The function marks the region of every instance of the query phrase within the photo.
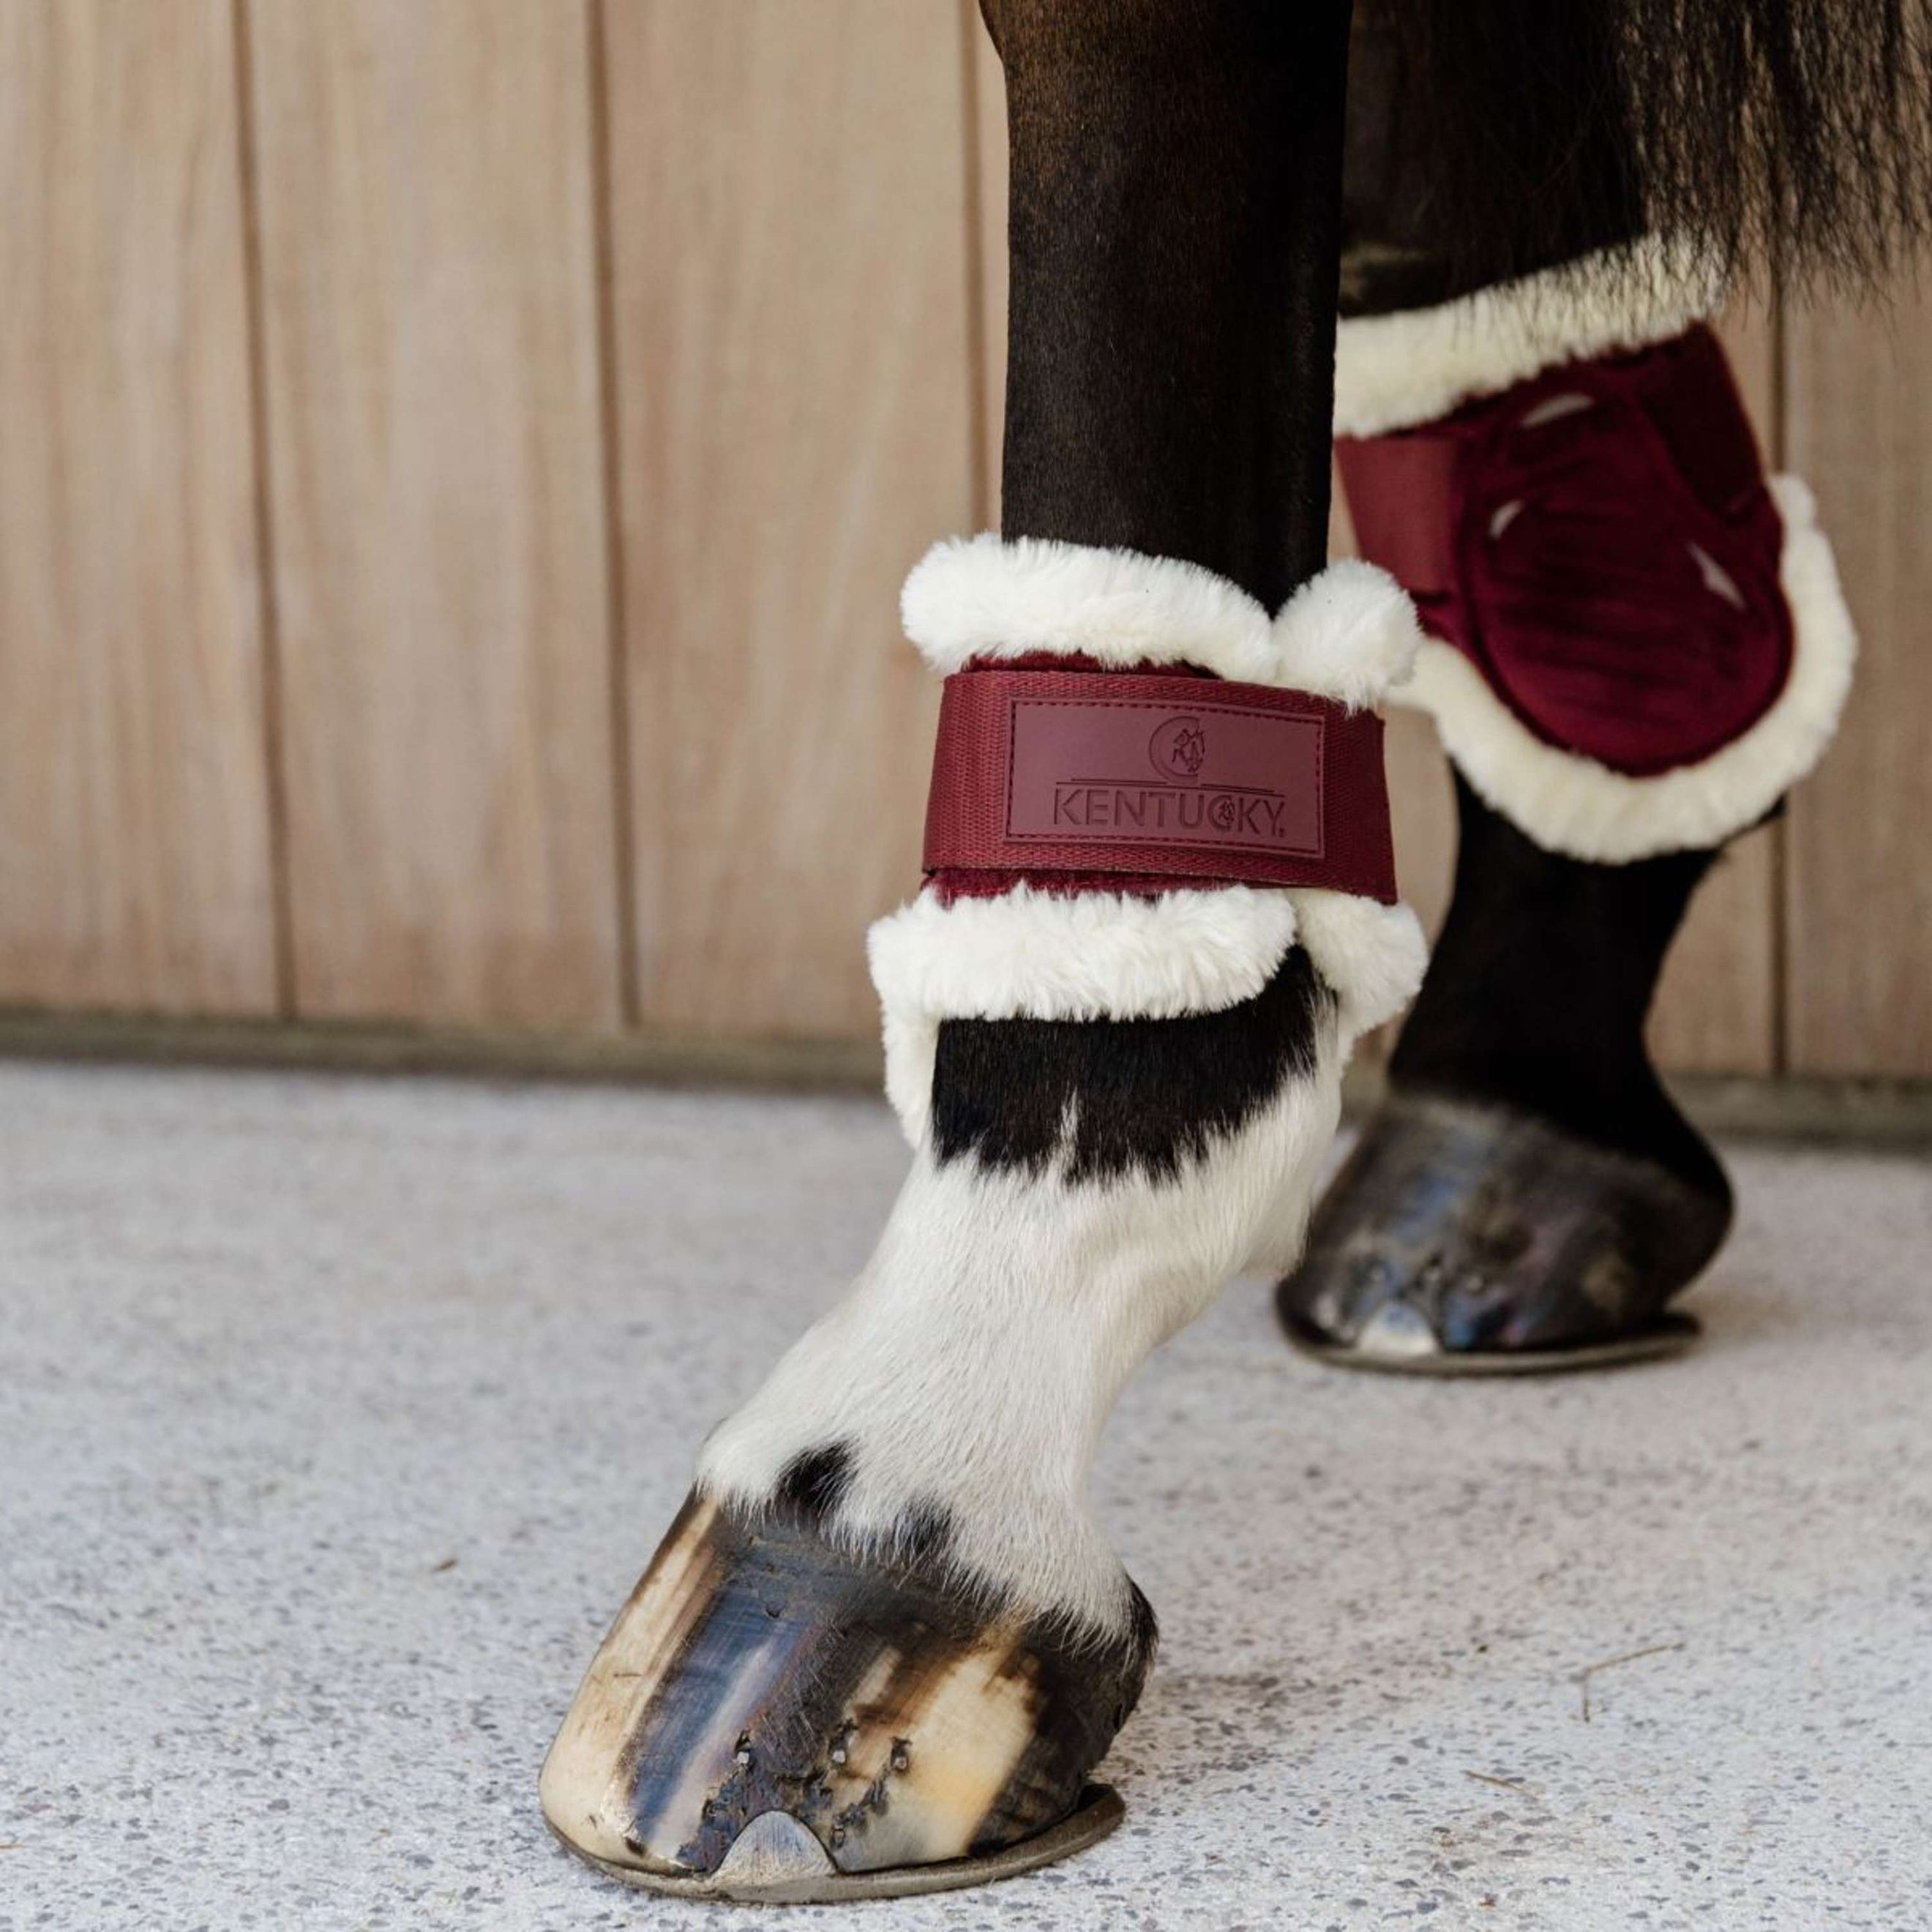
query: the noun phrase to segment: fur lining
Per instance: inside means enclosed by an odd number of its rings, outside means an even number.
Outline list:
[[[1389,904],[1328,890],[1295,889],[1292,892],[1298,916],[1298,936],[1320,976],[1338,995],[1340,1047],[1346,1054],[1363,1034],[1394,1017],[1415,995],[1428,962],[1429,946],[1420,923],[1407,904]]]
[[[1352,712],[1372,709],[1411,676],[1422,640],[1412,603],[1406,592],[1384,571],[1359,559],[1337,560],[1300,586],[1272,622],[1272,645],[1281,669],[1270,681],[1340,702]]]
[[[1154,898],[1103,892],[1056,896],[1022,885],[999,898],[963,898],[946,907],[930,891],[872,926],[867,945],[874,983],[884,1000],[921,1006],[946,1017],[1081,1019],[1166,1017],[1219,1010],[1256,996],[1296,938],[1295,908],[1285,892],[1240,886],[1168,892]]]
[[[1651,238],[1629,249],[1608,252],[1428,308],[1345,320],[1338,325],[1334,428],[1338,436],[1374,436],[1439,419],[1473,398],[1501,392],[1560,364],[1644,346],[1670,338],[1721,310],[1727,293],[1722,278],[1688,248]]]
[[[1410,600],[1385,572],[1357,560],[1336,562],[1301,586],[1272,621],[1260,603],[1232,582],[1186,561],[1028,538],[1006,541],[992,533],[937,543],[908,575],[901,598],[905,633],[942,675],[957,671],[970,661],[1042,653],[1080,654],[1115,668],[1188,664],[1231,680],[1307,692],[1358,710],[1370,707],[1408,675],[1420,640]]]
[[[1287,892],[1234,885],[1210,890],[1177,890],[1151,898],[1108,892],[1054,896],[1022,885],[998,898],[962,898],[946,907],[930,890],[874,924],[867,938],[872,974],[883,1006],[887,1094],[912,1144],[925,1141],[938,1024],[950,1018],[1074,1019],[1166,1018],[1221,1010],[1257,996],[1296,939],[1296,906]]]
[[[1794,658],[1785,688],[1768,712],[1741,736],[1700,762],[1647,778],[1629,776],[1540,740],[1514,716],[1462,654],[1442,642],[1426,640],[1402,701],[1432,713],[1447,753],[1484,800],[1546,849],[1595,862],[1622,863],[1674,850],[1714,848],[1754,823],[1816,764],[1834,734],[1852,681],[1857,642],[1828,540],[1817,526],[1812,494],[1798,478],[1780,476],[1768,484],[1785,528],[1779,573],[1793,622]]]
[[[1415,992],[1427,960],[1426,942],[1411,910],[1316,888],[1184,890],[1150,898],[1108,892],[1054,896],[1022,886],[998,898],[961,898],[945,907],[930,890],[873,925],[867,948],[882,1008],[887,1096],[914,1148],[926,1141],[938,1026],[944,1018],[1030,1017],[1051,1019],[1168,1018],[1222,1010],[1256,997],[1298,942],[1338,1000],[1339,1046],[1345,1054],[1361,1034],[1394,1016]]]

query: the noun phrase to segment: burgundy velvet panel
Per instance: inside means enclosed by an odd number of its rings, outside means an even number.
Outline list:
[[[1654,349],[1559,367],[1429,425],[1374,439],[1337,439],[1337,457],[1364,555],[1387,568],[1414,594],[1426,629],[1462,651],[1522,722],[1542,740],[1631,776],[1649,776],[1701,761],[1741,736],[1774,704],[1790,674],[1793,638],[1778,576],[1783,532],[1748,422],[1717,339],[1701,326]]]

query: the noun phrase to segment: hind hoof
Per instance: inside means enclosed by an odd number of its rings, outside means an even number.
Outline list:
[[[1587,1144],[1529,1114],[1436,1094],[1395,1092],[1369,1126],[1313,1214],[1304,1261],[1277,1288],[1277,1309],[1290,1340],[1307,1352],[1340,1366],[1432,1375],[1525,1373],[1611,1365],[1678,1352],[1696,1337],[1698,1324],[1665,1306],[1714,1254],[1730,1223],[1730,1202],[1694,1188],[1654,1161]]]
[[[540,1792],[547,1820],[567,1846],[624,1882],[678,1894],[794,1902],[952,1888],[1031,1868],[1092,1843],[1118,1822],[1119,1799],[1087,1780],[1137,1698],[1151,1650],[1146,1634],[1102,1638],[974,1601],[916,1560],[859,1557],[833,1544],[811,1522],[778,1509],[753,1519],[692,1496],[595,1658],[544,1764]]]

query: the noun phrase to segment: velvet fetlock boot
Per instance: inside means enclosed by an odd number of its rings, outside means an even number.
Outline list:
[[[1454,768],[1462,830],[1453,902],[1421,992],[1390,1064],[1388,1098],[1316,1213],[1305,1260],[1279,1292],[1282,1319],[1298,1342],[1346,1364],[1444,1373],[1563,1368],[1670,1351],[1696,1332],[1670,1304],[1717,1251],[1731,1220],[1731,1193],[1718,1160],[1670,1100],[1648,1058],[1643,1028],[1659,971],[1694,889],[1726,842],[1764,818],[1823,752],[1848,690],[1855,644],[1828,549],[1802,483],[1766,475],[1723,355],[1695,298],[1659,298],[1674,282],[1660,250],[1651,276],[1568,271],[1426,309],[1344,322],[1337,357],[1337,456],[1361,548],[1411,590],[1428,637],[1402,699],[1431,713]]]

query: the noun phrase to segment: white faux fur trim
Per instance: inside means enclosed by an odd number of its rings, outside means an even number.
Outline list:
[[[1085,656],[1108,666],[1189,664],[1232,680],[1309,692],[1358,710],[1372,706],[1408,674],[1420,639],[1409,598],[1384,572],[1357,560],[1338,561],[1301,586],[1275,618],[1240,586],[1187,561],[1028,538],[1006,541],[992,532],[937,543],[909,574],[901,596],[904,632],[935,670],[950,674],[972,660],[1044,653]]]
[[[1420,984],[1429,957],[1428,941],[1413,911],[1405,904],[1387,905],[1372,899],[1325,890],[1298,888],[1292,890],[1297,910],[1298,937],[1322,978],[1337,994],[1340,1045],[1345,1055],[1363,1034],[1393,1017],[1408,1004]]]
[[[1608,252],[1428,308],[1342,321],[1337,328],[1334,433],[1350,436],[1373,436],[1436,420],[1474,398],[1498,393],[1562,363],[1641,347],[1672,338],[1721,310],[1727,293],[1722,280],[1688,248],[1652,238],[1632,248]]]
[[[1670,850],[1715,847],[1758,820],[1817,763],[1833,736],[1852,682],[1857,642],[1828,542],[1817,526],[1812,494],[1796,477],[1776,476],[1768,484],[1784,526],[1780,579],[1793,620],[1794,656],[1786,687],[1769,710],[1743,735],[1700,763],[1648,777],[1629,776],[1540,740],[1510,711],[1462,653],[1438,640],[1426,641],[1402,701],[1432,714],[1449,756],[1484,800],[1544,848],[1598,862],[1622,863]]]
[[[914,1148],[926,1141],[939,1024],[950,1018],[1082,1019],[1176,1017],[1222,1010],[1258,995],[1294,944],[1304,944],[1318,972],[1336,995],[1339,1043],[1345,1054],[1362,1033],[1392,1016],[1413,995],[1426,962],[1426,943],[1411,910],[1327,890],[1240,886],[1170,892],[1154,899],[1104,892],[1058,897],[1022,886],[997,898],[963,898],[944,906],[931,890],[874,924],[868,938],[872,976],[881,1002],[888,1098]]]
[[[1287,893],[1241,886],[1172,891],[1151,898],[1108,892],[1054,896],[1022,885],[998,898],[962,898],[945,907],[930,891],[873,925],[868,940],[874,981],[884,999],[954,1017],[1080,1019],[1163,1017],[1219,1010],[1256,996],[1295,939],[1296,911]]]
[[[951,1018],[1075,1019],[1163,1018],[1221,1010],[1257,995],[1296,939],[1296,907],[1287,892],[1238,886],[1168,892],[1153,899],[1106,892],[1054,896],[1022,885],[998,898],[964,898],[944,906],[930,890],[872,926],[867,941],[872,974],[883,1006],[887,1095],[914,1146],[924,1141],[938,1023]]]

